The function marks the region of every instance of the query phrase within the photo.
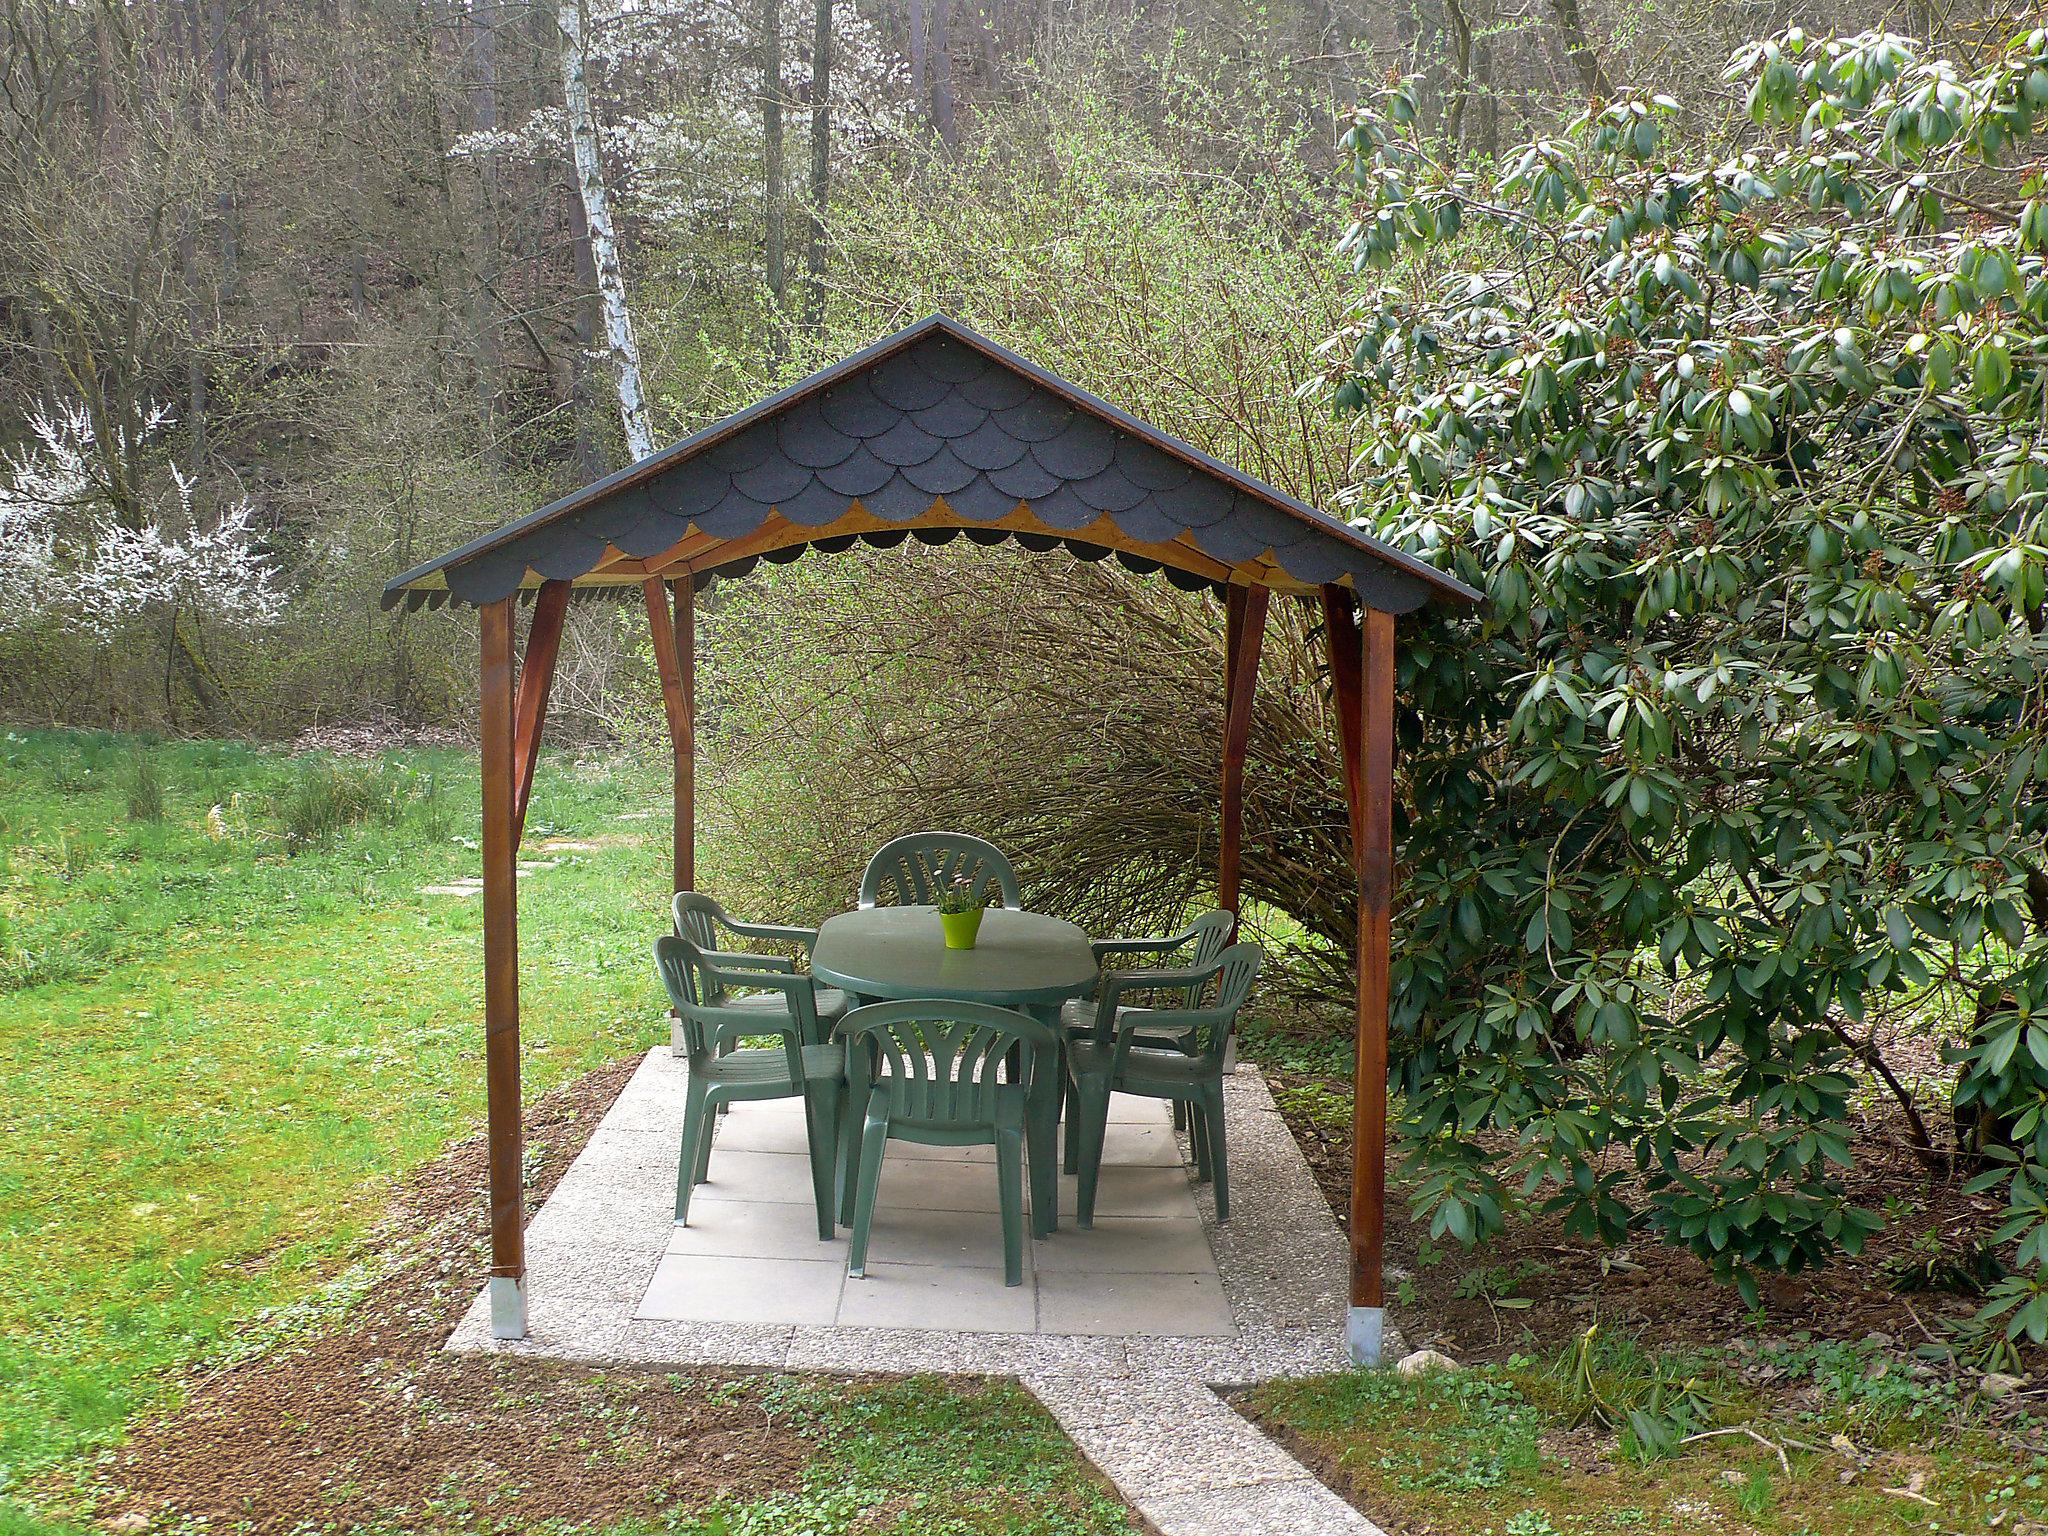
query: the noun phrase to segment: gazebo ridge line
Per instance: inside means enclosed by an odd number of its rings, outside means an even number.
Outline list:
[[[695,886],[694,593],[713,580],[818,550],[964,538],[1109,558],[1225,600],[1225,728],[1221,767],[1218,905],[1236,913],[1241,887],[1243,766],[1265,623],[1273,592],[1317,602],[1324,618],[1359,888],[1356,1081],[1347,1342],[1354,1361],[1379,1363],[1382,1337],[1386,1098],[1387,1035],[1393,865],[1395,618],[1430,601],[1477,604],[1481,595],[1451,577],[1177,440],[947,317],[933,315],[667,448],[391,580],[385,607],[469,604],[480,610],[485,1013],[494,1334],[526,1336],[515,854],[525,821],[563,620],[572,594],[639,589],[647,609],[674,759],[674,888]],[[515,668],[513,604],[530,593],[535,607],[523,664]]]

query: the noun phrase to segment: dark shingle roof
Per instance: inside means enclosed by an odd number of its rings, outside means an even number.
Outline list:
[[[1162,568],[1184,586],[1239,580],[1306,589],[1327,583],[1351,584],[1368,604],[1400,613],[1435,598],[1474,602],[1479,595],[1455,579],[1184,444],[944,316],[932,316],[689,438],[395,578],[385,589],[384,606],[491,602],[548,578],[589,586],[636,584],[652,573],[707,581],[749,569],[757,559],[792,559],[805,548],[967,536],[989,544],[1009,537],[1039,549],[1065,543],[1089,559],[1111,552],[1138,569]]]

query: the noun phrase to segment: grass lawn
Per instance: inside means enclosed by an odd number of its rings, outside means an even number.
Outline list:
[[[224,743],[146,743],[108,735],[16,731],[0,734],[0,1221],[0,1533],[56,1529],[29,1509],[27,1489],[71,1482],[139,1419],[175,1409],[193,1372],[322,1328],[343,1310],[331,1283],[383,1213],[400,1179],[482,1125],[478,900],[418,889],[477,874],[475,769],[463,753],[411,750],[378,763],[301,758]],[[761,1499],[633,1518],[617,1528],[740,1532],[843,1528],[838,1515],[792,1524],[791,1509],[861,1495],[902,1501],[908,1531],[1128,1530],[1045,1415],[1019,1393],[929,1385],[855,1391],[789,1382],[735,1392],[775,1392],[812,1450]],[[665,783],[633,765],[548,759],[537,780],[525,856],[559,862],[528,877],[520,916],[526,1089],[534,1096],[667,1036],[646,956],[669,890]],[[487,1493],[456,1487],[428,1523],[438,1529],[495,1528]],[[567,1406],[564,1435],[616,1425],[621,1409],[600,1391]],[[877,1436],[875,1404],[886,1399],[899,1435]]]

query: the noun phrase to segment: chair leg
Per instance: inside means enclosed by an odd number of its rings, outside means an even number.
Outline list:
[[[1174,1106],[1186,1120],[1197,1182],[1208,1183],[1212,1177],[1211,1152],[1207,1123],[1201,1114],[1196,1113],[1188,1101],[1175,1099]]]
[[[1078,1081],[1069,1074],[1064,1084],[1065,1134],[1063,1152],[1063,1172],[1074,1175],[1079,1172],[1083,1137],[1083,1102]]]
[[[1081,1162],[1079,1170],[1076,1209],[1076,1225],[1084,1229],[1092,1227],[1105,1138],[1111,1089],[1108,1079],[1090,1078],[1080,1086],[1082,1130]]]
[[[839,1136],[839,1085],[833,1082],[813,1083],[806,1090],[807,1150],[810,1162],[820,1241],[831,1241],[836,1235],[836,1211],[838,1196],[836,1177]]]
[[[1204,1094],[1203,1117],[1206,1122],[1205,1138],[1211,1169],[1218,1223],[1226,1222],[1229,1218],[1228,1186],[1224,1102],[1220,1085],[1213,1085]]]
[[[694,1185],[704,1177],[702,1172],[711,1136],[712,1118],[707,1112],[708,1085],[693,1079],[686,1084],[684,1119],[680,1142],[674,1219],[677,1225],[686,1224]]]
[[[1026,1102],[1025,1132],[1030,1199],[1030,1224],[1033,1237],[1045,1238],[1057,1229],[1060,1198],[1059,1178],[1062,1159],[1059,1122],[1067,1076],[1065,1047],[1060,1032],[1057,1007],[1026,1009],[1029,1015],[1055,1037],[1056,1049],[1035,1059]]]
[[[1173,1128],[1177,1131],[1190,1131],[1190,1123],[1185,1102],[1177,1099],[1172,1101],[1171,1110]]]
[[[719,1100],[710,1104],[703,1118],[701,1138],[698,1145],[698,1159],[694,1174],[694,1183],[708,1182],[712,1147],[721,1116],[730,1110],[731,1104],[730,1100]]]
[[[864,1278],[872,1222],[888,1133],[887,1115],[871,1111],[867,1120],[861,1145],[858,1195],[854,1214],[847,1272],[851,1278]]]
[[[839,1115],[839,1147],[837,1161],[837,1172],[840,1206],[839,1225],[850,1226],[854,1219],[860,1168],[860,1150],[862,1129],[868,1105],[856,1102],[854,1093],[849,1089]]]
[[[1024,1137],[1021,1129],[998,1129],[996,1140],[996,1162],[1004,1249],[1006,1285],[1012,1287],[1022,1285],[1022,1254],[1024,1239],[1023,1188]]]

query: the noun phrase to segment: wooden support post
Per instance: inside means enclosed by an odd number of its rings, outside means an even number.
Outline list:
[[[694,585],[688,576],[674,582],[674,625],[682,706],[680,716],[682,731],[675,748],[674,810],[675,814],[675,881],[677,889],[696,889],[695,862],[696,825],[694,795],[695,664]]]
[[[1356,603],[1347,588],[1326,585],[1320,593],[1331,676],[1333,708],[1337,718],[1341,763],[1344,776],[1354,872],[1363,842],[1362,818],[1363,808],[1362,684],[1361,679],[1362,639]]]
[[[548,699],[555,673],[559,646],[571,590],[568,581],[551,580],[544,583],[537,594],[524,659],[519,669],[515,707],[514,754],[513,836],[515,848],[523,834],[537,762]]]
[[[1363,613],[1361,738],[1363,786],[1359,862],[1357,1035],[1354,1086],[1354,1139],[1350,1217],[1351,1275],[1347,1343],[1356,1364],[1380,1364],[1383,1344],[1383,1283],[1391,927],[1394,874],[1393,824],[1394,774],[1395,634],[1393,614],[1369,608]]]
[[[523,1139],[518,999],[514,801],[513,668],[513,599],[507,598],[481,606],[480,688],[483,915],[488,1158],[492,1259],[489,1286],[493,1337],[522,1339],[527,1333],[522,1175]]]
[[[1266,586],[1230,586],[1226,598],[1225,677],[1225,724],[1221,779],[1218,905],[1235,917],[1240,911],[1244,765],[1255,698],[1258,667],[1271,593]]]
[[[672,750],[674,791],[674,888],[679,891],[694,888],[694,736],[692,715],[693,679],[686,680],[684,654],[690,656],[689,671],[694,672],[694,627],[687,579],[678,583],[677,606],[672,615],[665,581],[652,576],[642,584]]]

